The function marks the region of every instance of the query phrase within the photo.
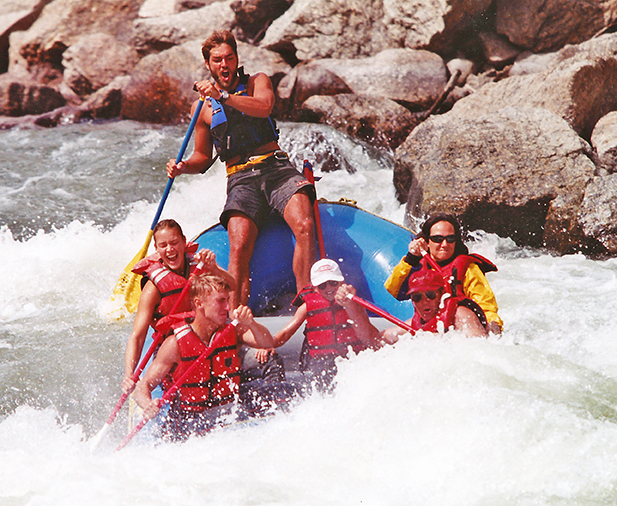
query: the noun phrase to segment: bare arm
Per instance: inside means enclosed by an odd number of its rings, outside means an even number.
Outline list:
[[[353,301],[350,296],[356,295],[356,290],[352,285],[344,284],[339,287],[335,296],[336,303],[344,307],[349,317],[353,323],[353,326],[357,336],[367,345],[373,347],[379,346],[380,334],[376,327],[372,326],[365,308]]]
[[[398,326],[394,326],[384,330],[380,332],[380,340],[387,344],[395,344],[399,339],[403,335],[409,332]],[[406,321],[407,325],[411,325],[412,319],[411,318]]]
[[[275,101],[275,96],[272,84],[270,79],[265,73],[258,73],[251,76],[247,85],[247,95],[230,95],[225,104],[243,113],[253,117],[266,118],[272,113]],[[195,83],[195,86],[203,97],[211,97],[218,101],[221,97],[221,92],[209,79]]]
[[[477,316],[471,309],[463,306],[459,306],[456,311],[454,321],[454,327],[456,330],[460,330],[468,337],[485,337],[489,334],[482,325]]]
[[[272,336],[269,330],[263,325],[256,322],[253,317],[251,310],[246,306],[240,306],[232,312],[232,318],[239,320],[238,331],[238,335],[242,343],[254,348],[271,348],[273,345]]]
[[[229,272],[218,265],[215,253],[208,249],[201,249],[196,255],[196,259],[204,263],[204,272],[220,277],[226,281],[230,286],[233,292],[236,288],[236,279]]]
[[[213,161],[213,145],[210,133],[211,109],[209,101],[206,101],[202,109],[199,117],[195,125],[194,136],[194,150],[192,154],[188,159],[176,164],[174,159],[169,160],[166,167],[169,178],[173,178],[181,174],[196,174],[202,172]],[[195,101],[192,106],[191,112],[192,117],[199,101]]]
[[[133,388],[134,384],[132,380],[132,376],[136,368],[143,349],[149,326],[152,321],[155,308],[160,301],[160,295],[154,284],[149,280],[144,287],[140,297],[131,335],[128,339],[125,354],[125,368],[124,377],[122,383],[122,389],[125,393],[129,391]]]
[[[265,363],[268,359],[269,355],[275,351],[274,349],[283,345],[290,339],[305,321],[307,316],[307,308],[305,303],[298,308],[293,318],[289,321],[287,325],[277,332],[273,337],[273,347],[268,349],[261,349],[257,351],[255,355],[257,360],[261,363]]]
[[[297,310],[295,314],[285,327],[284,327],[275,334],[273,338],[275,348],[281,346],[287,342],[296,332],[305,321],[307,317],[307,306],[304,302]]]
[[[177,342],[175,338],[171,337],[164,341],[155,359],[144,376],[137,384],[134,394],[134,398],[136,402],[144,411],[144,416],[149,420],[156,416],[160,407],[158,399],[152,400],[151,393],[163,380],[170,371],[174,365],[180,363],[181,359],[180,351]]]

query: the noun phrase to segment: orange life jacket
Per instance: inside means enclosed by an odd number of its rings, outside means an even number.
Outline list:
[[[238,341],[235,326],[226,326],[222,331],[218,331],[211,340],[215,347],[209,354],[206,359],[187,376],[179,387],[174,407],[183,411],[196,412],[201,412],[211,407],[225,404],[233,401],[239,390],[241,363],[238,353]],[[181,361],[164,382],[163,387],[168,390],[208,347],[195,333],[188,322],[195,316],[193,312],[168,316],[165,320],[162,327],[157,326],[157,330],[165,333],[171,326],[180,349]]]
[[[343,307],[324,298],[314,288],[310,287],[304,289],[300,294],[302,299],[307,305],[307,315],[305,332],[309,353],[312,358],[328,355],[345,356],[350,345],[355,353],[367,349],[363,342],[358,338],[347,313]]]
[[[189,276],[195,269],[196,263],[193,258],[194,253],[198,250],[198,244],[190,242],[187,245],[185,252],[185,271],[182,276],[172,271],[165,266],[157,253],[149,256],[141,260],[133,267],[132,271],[143,276],[142,283],[142,288],[148,280],[152,281],[159,292],[161,300],[154,310],[152,326],[154,327],[157,321],[170,313],[186,284]],[[176,309],[177,313],[191,311],[191,304],[189,298],[185,297]]]

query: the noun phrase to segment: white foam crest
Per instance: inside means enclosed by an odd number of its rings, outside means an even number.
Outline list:
[[[339,364],[338,386],[332,396],[314,395],[292,410],[255,426],[250,425],[217,432],[179,444],[134,444],[115,454],[108,448],[91,457],[77,427],[69,430],[54,421],[53,413],[21,409],[0,425],[0,439],[4,462],[18,458],[22,486],[10,486],[14,498],[43,494],[42,504],[75,504],[87,496],[90,504],[265,504],[309,505],[316,504],[412,504],[416,505],[505,504],[543,504],[556,498],[574,504],[612,490],[612,473],[608,462],[617,449],[617,418],[608,419],[588,408],[601,402],[614,410],[614,396],[601,389],[600,377],[531,346],[507,344],[507,340],[468,340],[455,335],[443,338],[425,335],[376,352],[367,352]],[[60,460],[61,466],[44,464],[47,456]]]

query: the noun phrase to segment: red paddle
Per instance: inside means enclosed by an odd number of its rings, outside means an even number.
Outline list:
[[[151,357],[162,341],[164,335],[158,331],[153,334],[153,341],[143,358],[134,372],[132,378],[134,385],[132,389],[127,392],[123,393],[108,419],[102,428],[90,441],[90,450],[94,451],[108,432],[109,432],[111,425],[128,397],[133,390],[140,376]],[[203,269],[204,263],[199,261],[193,274],[189,278],[180,295],[171,310],[169,314],[175,314],[180,304],[187,294],[190,287],[190,278]]]
[[[168,402],[182,384],[186,377],[211,354],[222,337],[228,332],[232,331],[239,322],[238,320],[233,320],[215,337],[210,345],[199,356],[193,363],[173,384],[170,389],[165,392],[159,402],[159,406],[161,406],[165,403]],[[136,434],[146,425],[149,420],[145,417],[143,417],[139,424],[133,429],[116,449],[115,451],[118,451],[125,447]]]
[[[319,209],[318,202],[315,198],[314,207],[314,215],[317,238],[320,252],[320,259],[326,258],[324,242]],[[303,168],[304,174],[308,181],[315,186],[315,181],[312,166],[308,160],[304,160]]]
[[[348,294],[347,297],[369,310],[388,320],[398,326],[414,335],[415,331],[410,325],[387,312],[371,303],[355,295]]]

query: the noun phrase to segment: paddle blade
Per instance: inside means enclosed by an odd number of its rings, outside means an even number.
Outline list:
[[[105,423],[102,429],[89,441],[90,451],[91,453],[95,451],[98,447],[100,443],[109,431],[111,426],[109,423]]]
[[[141,292],[140,281],[141,276],[132,272],[132,270],[136,263],[145,258],[152,238],[153,233],[151,229],[142,248],[129,263],[125,268],[117,282],[111,297],[112,303],[112,308],[108,314],[108,317],[113,320],[119,320],[127,315],[136,311]]]

